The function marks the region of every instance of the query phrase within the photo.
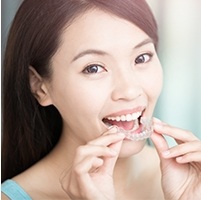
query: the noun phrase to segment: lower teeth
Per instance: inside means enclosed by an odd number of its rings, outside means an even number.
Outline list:
[[[133,141],[137,141],[146,139],[150,137],[153,131],[152,123],[152,119],[143,117],[141,117],[140,122],[142,125],[142,129],[140,133],[135,134],[135,131],[133,130],[129,130],[129,131],[122,129],[124,128],[118,127],[116,128],[118,128],[118,132],[123,133],[125,134],[126,138],[131,140]]]

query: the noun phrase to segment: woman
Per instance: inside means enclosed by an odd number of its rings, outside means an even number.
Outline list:
[[[10,31],[5,57],[4,68],[4,133],[2,154],[3,172],[2,199],[24,199],[95,199],[99,200],[128,199],[199,199],[201,186],[200,180],[201,162],[201,141],[191,133],[168,125],[155,118],[150,128],[154,128],[151,138],[157,150],[147,146],[145,138],[149,137],[148,124],[141,119],[150,119],[162,86],[162,69],[156,53],[158,39],[157,28],[154,18],[145,1],[139,0],[107,0],[25,0],[17,13]],[[162,132],[176,139],[178,146],[169,149]]]

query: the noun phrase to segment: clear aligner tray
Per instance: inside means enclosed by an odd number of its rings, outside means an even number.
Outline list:
[[[146,139],[150,137],[153,131],[152,118],[149,118],[141,117],[140,122],[142,125],[142,129],[140,133],[133,133],[136,131],[127,131],[122,128],[118,127],[116,128],[118,128],[118,132],[123,133],[125,134],[126,138],[131,140],[133,141],[137,141]]]

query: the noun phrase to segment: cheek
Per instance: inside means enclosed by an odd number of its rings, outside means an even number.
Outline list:
[[[144,83],[143,84],[146,91],[146,92],[151,100],[156,101],[158,98],[161,92],[163,83],[163,72],[160,64],[158,64],[154,69],[149,71],[149,73],[147,73],[143,80]]]
[[[62,116],[64,123],[64,129],[67,128],[66,130],[71,130],[74,136],[72,137],[79,137],[79,139],[86,141],[93,139],[102,133],[102,128],[100,128],[102,123],[101,115],[101,111],[104,107],[106,96],[104,87],[97,87],[93,84],[88,85],[83,82],[79,81],[74,83],[72,88],[69,84],[67,87],[57,87],[56,92],[54,96],[54,103],[57,108]],[[82,135],[76,134],[82,132]]]
[[[55,105],[57,107],[61,114],[63,118],[67,121],[74,121],[72,120],[80,121],[84,120],[84,121],[88,120],[92,121],[96,119],[97,119],[98,115],[104,104],[105,100],[105,89],[92,83],[87,83],[83,81],[79,80],[76,81],[70,80],[68,82],[61,84],[60,83],[54,88],[54,92],[53,96]]]
[[[76,90],[71,91],[71,97],[70,97],[74,104],[76,104],[77,108],[79,108],[79,110],[83,112],[84,110],[86,113],[90,113],[92,115],[98,114],[102,108],[102,105],[103,107],[107,95],[105,94],[107,93],[105,88],[97,84],[93,83],[86,83],[82,82],[82,84],[79,84]]]

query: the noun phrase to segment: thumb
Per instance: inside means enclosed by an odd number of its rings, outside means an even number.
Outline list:
[[[116,152],[116,156],[112,157],[108,157],[104,158],[104,164],[101,169],[101,170],[103,173],[107,173],[108,175],[113,176],[113,173],[116,162],[119,156],[119,155],[123,141],[124,137],[123,139],[117,142],[112,144],[109,146],[112,150]]]
[[[151,134],[151,139],[159,155],[159,157],[162,157],[162,153],[168,150],[169,147],[166,140],[165,139],[163,135],[158,134],[155,132],[153,132],[152,136]]]
[[[161,135],[155,132],[153,132],[152,136],[151,134],[151,139],[156,149],[159,156],[161,162],[161,166],[162,168],[166,166],[170,163],[172,159],[167,159],[162,156],[166,153],[164,152],[167,152],[169,148],[168,144],[163,135]]]

